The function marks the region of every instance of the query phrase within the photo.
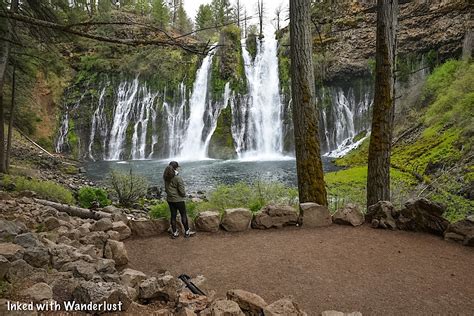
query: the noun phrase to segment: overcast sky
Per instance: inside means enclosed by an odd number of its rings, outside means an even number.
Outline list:
[[[281,5],[286,9],[282,17],[286,19],[289,0],[264,0],[264,7],[265,17],[267,21],[275,18],[275,9]],[[208,4],[212,2],[212,0],[184,0],[185,9],[188,14],[194,22],[195,20],[195,16],[200,5],[203,4]],[[255,16],[255,18],[250,21],[250,24],[258,24],[257,11],[257,0],[240,0],[240,3],[247,8],[248,17],[249,15]],[[285,26],[288,22],[280,21],[281,26]],[[235,4],[237,0],[230,0],[231,5]]]

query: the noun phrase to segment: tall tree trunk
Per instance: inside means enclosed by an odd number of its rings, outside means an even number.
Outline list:
[[[6,76],[6,71],[8,66],[10,55],[10,49],[11,45],[9,41],[12,37],[11,35],[14,30],[15,22],[13,21],[6,20],[8,32],[6,40],[1,42],[3,47],[1,51],[0,64],[0,173],[6,173],[6,163],[5,140],[5,134],[4,125],[5,121],[4,112],[4,105],[3,101],[4,97],[4,88]],[[18,12],[18,0],[11,0],[10,11],[14,13]]]
[[[13,66],[12,77],[11,102],[10,111],[10,115],[8,129],[8,135],[6,151],[6,157],[5,164],[6,172],[9,172],[10,160],[11,148],[13,129],[14,113],[15,103],[16,81],[16,68],[14,64]]]
[[[394,110],[395,80],[394,74],[396,51],[396,37],[398,9],[398,0],[377,0],[377,22],[376,49],[375,90],[373,110],[371,134],[369,147],[368,166],[367,189],[367,206],[372,205],[382,200],[390,200],[390,160]]]
[[[299,198],[301,202],[315,202],[322,205],[327,205],[327,199],[321,159],[318,126],[318,110],[315,101],[315,85],[311,46],[312,40],[310,28],[310,6],[311,0],[290,0],[290,10],[291,74],[292,102],[297,170]]]

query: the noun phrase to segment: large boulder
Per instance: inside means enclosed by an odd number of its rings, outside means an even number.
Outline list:
[[[282,316],[286,315],[299,316],[306,316],[307,314],[299,308],[299,306],[289,298],[284,298],[279,300],[272,303],[264,308],[264,316]]]
[[[72,272],[74,277],[82,278],[86,280],[91,280],[95,278],[99,278],[96,273],[96,268],[95,264],[87,262],[83,260],[76,260],[78,261],[70,262],[65,264],[61,267],[60,271],[70,271]]]
[[[210,300],[207,296],[194,294],[186,291],[182,291],[179,296],[179,305],[180,305],[194,312],[199,312],[205,309],[208,305],[210,301]]]
[[[178,302],[179,296],[180,282],[175,278],[169,274],[164,274],[158,277],[152,277],[145,280],[140,283],[138,287],[139,294],[139,298],[143,301],[147,302],[155,300],[159,300],[169,302]]]
[[[120,275],[121,283],[125,286],[134,288],[147,278],[147,277],[143,272],[135,270],[129,268],[125,268]]]
[[[107,231],[113,228],[113,224],[110,218],[102,218],[94,223],[90,228],[91,231]]]
[[[347,204],[346,206],[342,208],[337,210],[335,214],[333,216],[333,222],[337,224],[357,226],[362,225],[364,222],[364,215],[356,204]]]
[[[28,299],[36,303],[46,300],[50,300],[53,298],[53,294],[52,289],[48,284],[44,283],[39,283],[35,284],[29,288],[20,292],[20,296],[21,296],[26,299]]]
[[[104,251],[104,257],[107,258],[115,260],[115,261],[118,266],[127,264],[129,260],[128,259],[128,255],[125,247],[123,243],[123,242],[118,241],[109,239],[106,244]]]
[[[474,221],[467,219],[465,219],[449,225],[446,230],[444,236],[445,240],[455,241],[467,246],[474,246]]]
[[[130,228],[122,221],[116,221],[118,222],[113,222],[112,230],[118,233],[119,235],[119,236],[118,240],[122,240],[126,239],[130,237],[132,233]]]
[[[26,262],[34,267],[38,267],[39,268],[44,267],[48,265],[50,261],[50,258],[48,248],[47,248],[43,246],[36,246],[38,247],[28,248],[26,249],[23,258]]]
[[[210,307],[211,313],[212,316],[243,316],[245,315],[236,302],[229,300],[222,299],[218,299],[213,302]]]
[[[264,309],[268,304],[259,296],[253,293],[242,290],[231,290],[227,292],[227,299],[234,301],[238,304],[242,311],[247,315],[262,315]]]
[[[253,218],[252,223],[252,228],[258,229],[279,228],[290,225],[296,225],[298,221],[298,214],[296,210],[292,207],[288,205],[276,205],[270,204],[261,209]]]
[[[207,232],[216,232],[219,230],[220,220],[220,216],[218,212],[212,211],[207,211],[203,212],[200,212],[195,219],[195,225],[197,230]]]
[[[397,227],[395,218],[398,218],[399,214],[395,209],[392,203],[388,201],[380,201],[375,204],[368,207],[367,213],[365,217],[366,222],[370,223],[373,228],[396,229]]]
[[[59,303],[63,305],[63,302],[72,301],[73,299],[73,294],[74,290],[79,284],[80,280],[76,278],[63,278],[54,280],[51,284],[53,293],[53,299]]]
[[[7,273],[9,269],[11,264],[10,263],[7,258],[6,258],[2,255],[0,255],[0,280],[2,280],[5,276]]]
[[[302,223],[305,227],[309,227],[311,228],[327,226],[332,224],[331,216],[327,207],[316,203],[308,202],[306,203],[301,203],[300,208],[302,219]]]
[[[22,247],[27,248],[42,247],[43,245],[33,233],[29,232],[17,235],[14,239],[14,243],[15,243],[22,246]]]
[[[226,231],[232,232],[236,232],[243,231],[247,230],[250,226],[252,218],[252,214],[250,210],[245,208],[237,208],[233,209],[226,209],[223,215],[221,225]]]
[[[0,243],[0,255],[4,256],[6,258],[11,261],[22,258],[25,250],[22,246],[16,244],[10,243]]]
[[[102,303],[112,304],[111,306],[116,308],[115,311],[126,311],[131,303],[131,300],[128,295],[127,289],[121,285],[115,283],[103,282],[96,283],[89,281],[83,281],[73,290],[73,297],[76,302],[80,304],[86,304],[90,303],[95,304],[104,304]],[[89,312],[98,313],[103,313],[106,311],[91,311]]]
[[[0,239],[8,239],[13,237],[26,231],[26,227],[25,226],[15,222],[2,219],[0,219]]]
[[[130,220],[128,223],[132,233],[132,235],[140,237],[145,237],[156,236],[161,234],[167,231],[169,226],[169,221],[164,218],[162,219],[146,219]]]
[[[404,230],[426,232],[442,236],[450,223],[442,217],[445,209],[442,205],[428,200],[424,198],[419,198],[417,199],[411,199],[404,204],[404,208],[400,211],[400,215],[397,220],[397,224],[398,228]]]

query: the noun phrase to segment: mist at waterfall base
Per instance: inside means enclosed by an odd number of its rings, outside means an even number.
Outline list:
[[[187,192],[194,192],[201,191],[208,192],[222,184],[231,185],[239,182],[252,183],[256,181],[277,182],[293,187],[297,187],[296,166],[295,159],[267,161],[225,160],[212,160],[208,160],[179,162],[181,169],[181,174],[186,185]],[[112,170],[119,170],[128,173],[131,169],[134,174],[146,177],[151,185],[156,186],[163,187],[163,182],[162,177],[164,169],[168,164],[170,160],[135,160],[133,161],[105,161],[89,162],[86,166],[87,176],[94,181],[104,181]],[[329,157],[323,157],[323,167],[325,172],[334,171],[338,168],[330,162]]]

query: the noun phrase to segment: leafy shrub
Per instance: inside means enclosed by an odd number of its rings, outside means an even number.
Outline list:
[[[144,177],[133,174],[131,169],[128,174],[117,170],[113,170],[110,174],[108,178],[108,183],[111,189],[115,194],[120,204],[124,206],[130,206],[141,198],[145,196],[147,192],[148,186],[148,180]]]
[[[86,208],[90,208],[93,202],[98,202],[100,207],[104,207],[111,204],[111,202],[108,198],[107,196],[107,192],[104,190],[99,188],[89,187],[84,187],[79,190],[78,195],[78,201],[80,206]]]
[[[168,205],[166,202],[161,202],[156,204],[150,209],[149,213],[150,217],[155,218],[165,218],[170,219],[170,213]]]
[[[228,208],[247,207],[253,212],[258,212],[261,208],[267,204],[272,203],[295,205],[297,202],[298,193],[296,189],[288,187],[280,183],[256,181],[252,184],[241,182],[231,185],[221,185],[211,192],[208,202],[203,203],[199,203],[195,206],[197,210],[214,209],[221,212]]]
[[[66,188],[54,182],[50,181],[45,181],[37,179],[28,179],[24,177],[17,177],[5,175],[3,179],[3,186],[8,187],[9,185],[13,185],[16,191],[24,191],[26,190],[33,191],[41,198],[57,202],[68,204],[74,204],[75,200],[71,192]]]

